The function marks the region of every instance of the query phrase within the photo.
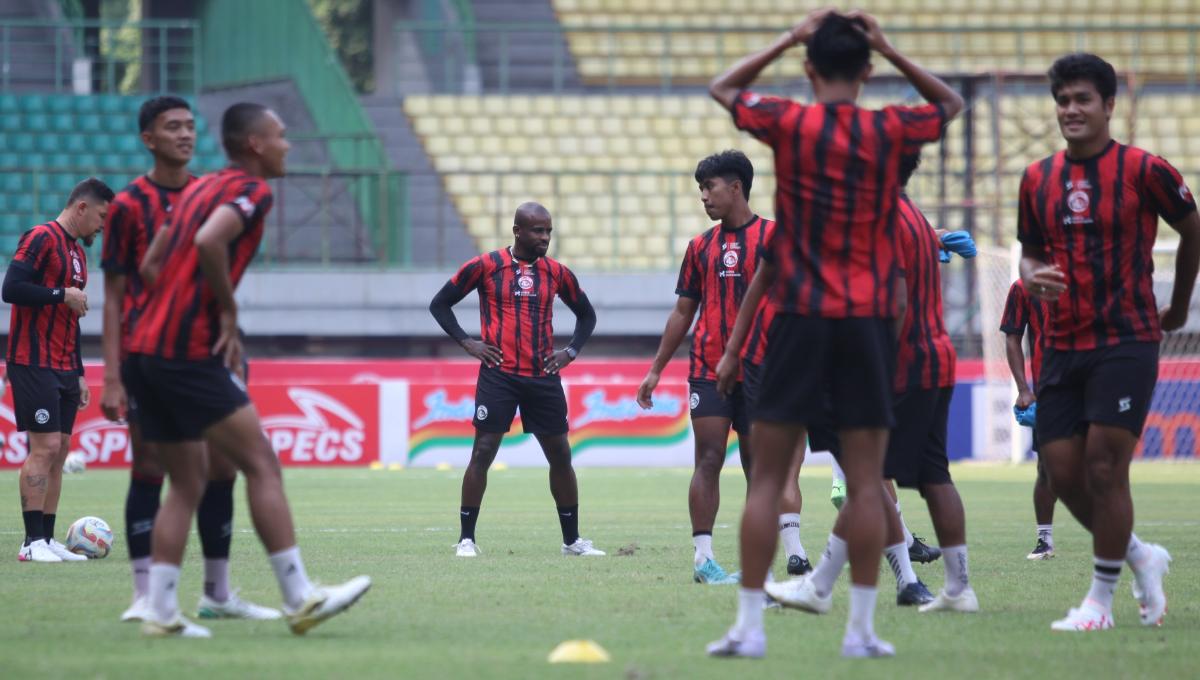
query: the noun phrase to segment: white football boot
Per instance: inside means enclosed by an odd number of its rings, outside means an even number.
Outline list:
[[[148,637],[175,637],[201,639],[212,638],[211,630],[190,621],[177,612],[171,620],[166,622],[159,622],[148,616],[142,621],[141,630],[142,635]]]
[[[1080,607],[1070,609],[1066,617],[1050,624],[1053,631],[1093,631],[1111,629],[1114,625],[1114,620],[1111,612],[1106,612],[1098,605],[1090,600],[1084,600]]]
[[[89,559],[84,555],[77,554],[70,551],[62,544],[51,538],[47,540],[47,544],[52,552],[58,556],[62,561],[67,562],[87,561]]]
[[[605,552],[594,548],[592,541],[581,537],[570,545],[562,544],[562,555],[567,556],[606,556]]]
[[[1167,601],[1163,588],[1163,576],[1169,572],[1169,564],[1172,559],[1168,551],[1160,545],[1149,544],[1145,547],[1153,554],[1134,570],[1134,578],[1132,584],[1132,591],[1139,604],[1141,624],[1145,626],[1161,626],[1167,610]]]
[[[152,612],[150,608],[148,595],[143,595],[135,598],[128,609],[121,615],[120,622],[140,622],[152,617]]]
[[[455,544],[456,554],[457,557],[476,557],[482,552],[471,538],[464,538],[459,543]]]
[[[819,596],[812,581],[811,574],[784,582],[772,583],[766,583],[764,587],[766,594],[777,601],[785,607],[798,609],[816,614],[826,614],[830,611],[832,604],[832,593],[825,597]]]
[[[242,600],[238,595],[238,590],[230,592],[228,599],[223,602],[218,601],[205,595],[201,595],[197,609],[197,617],[203,619],[223,619],[273,620],[282,618],[283,614],[279,610],[259,605]]]
[[[330,618],[346,610],[361,598],[371,586],[371,579],[366,576],[358,576],[342,584],[334,586],[316,586],[306,600],[294,611],[284,611],[289,627],[294,634],[303,635],[310,629]]]
[[[18,561],[28,562],[59,563],[63,561],[50,547],[44,539],[39,539],[21,547],[18,554]]]

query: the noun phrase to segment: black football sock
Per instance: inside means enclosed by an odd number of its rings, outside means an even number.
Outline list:
[[[26,536],[24,545],[28,545],[32,542],[44,538],[44,526],[43,511],[38,510],[34,511],[23,511],[23,518]]]
[[[48,541],[54,537],[56,513],[43,513],[43,537]]]
[[[570,506],[558,506],[557,508],[564,545],[571,545],[579,538],[578,527],[578,504]]]
[[[460,524],[461,528],[459,541],[466,539],[475,540],[475,529],[480,510],[479,507],[460,506]]]
[[[151,536],[155,518],[160,504],[162,481],[143,479],[135,476],[131,481],[126,500],[125,507],[126,541],[130,560],[149,558],[151,553]]]
[[[233,515],[233,492],[235,480],[210,480],[207,484],[205,491],[197,510],[197,525],[203,556],[207,559],[228,559],[230,551]]]

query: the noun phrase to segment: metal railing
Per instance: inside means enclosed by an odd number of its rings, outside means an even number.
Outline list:
[[[726,27],[623,25],[563,25],[559,23],[473,23],[469,28],[453,22],[409,22],[395,24],[396,40],[456,44],[470,39],[477,47],[478,63],[471,63],[459,51],[438,62],[427,59],[419,78],[411,64],[398,64],[398,91],[463,92],[464,69],[477,68],[482,74],[484,92],[538,92],[655,90],[663,94],[678,90],[693,91],[746,54],[770,44],[786,26]],[[1114,63],[1118,70],[1181,81],[1196,87],[1200,73],[1200,23],[1177,24],[1116,24],[1109,26],[1051,25],[888,27],[887,33],[900,50],[934,71],[949,75],[972,75],[995,72],[1043,73],[1054,58],[1072,50],[1096,51]],[[776,61],[758,81],[776,87],[803,77],[803,59],[797,56]],[[895,74],[890,65],[876,58],[876,75]]]
[[[191,20],[148,20],[131,22],[72,18],[62,20],[0,19],[0,90],[133,94],[169,92],[193,96],[201,88],[199,24]]]

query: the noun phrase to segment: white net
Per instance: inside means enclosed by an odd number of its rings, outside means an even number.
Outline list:
[[[1018,426],[1013,416],[1012,407],[1016,397],[1015,386],[1007,363],[1004,334],[998,331],[1010,285],[1017,276],[1017,253],[1008,247],[983,246],[973,261],[976,271],[980,308],[979,325],[982,338],[984,370],[981,382],[976,385],[974,399],[980,406],[975,409],[974,446],[975,459],[1020,462],[1030,449],[1031,437],[1030,429]]]

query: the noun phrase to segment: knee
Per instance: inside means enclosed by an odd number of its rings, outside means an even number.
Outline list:
[[[724,465],[725,459],[725,450],[714,447],[701,447],[697,449],[697,456],[695,468],[697,474],[707,479],[714,479],[718,477]]]
[[[134,476],[145,478],[162,478],[165,474],[161,466],[154,457],[147,455],[139,455],[135,454],[132,459],[131,466],[131,471]]]
[[[1085,468],[1087,488],[1093,492],[1105,492],[1119,487],[1121,480],[1115,465],[1112,461],[1106,458],[1087,460]]]
[[[281,465],[277,456],[264,436],[257,444],[253,455],[247,456],[243,464],[242,471],[248,480],[253,478],[257,481],[279,481],[282,477]],[[236,469],[232,466],[227,470],[219,465],[215,468],[211,466],[206,478],[229,479],[236,477]],[[214,478],[214,474],[223,476]]]

